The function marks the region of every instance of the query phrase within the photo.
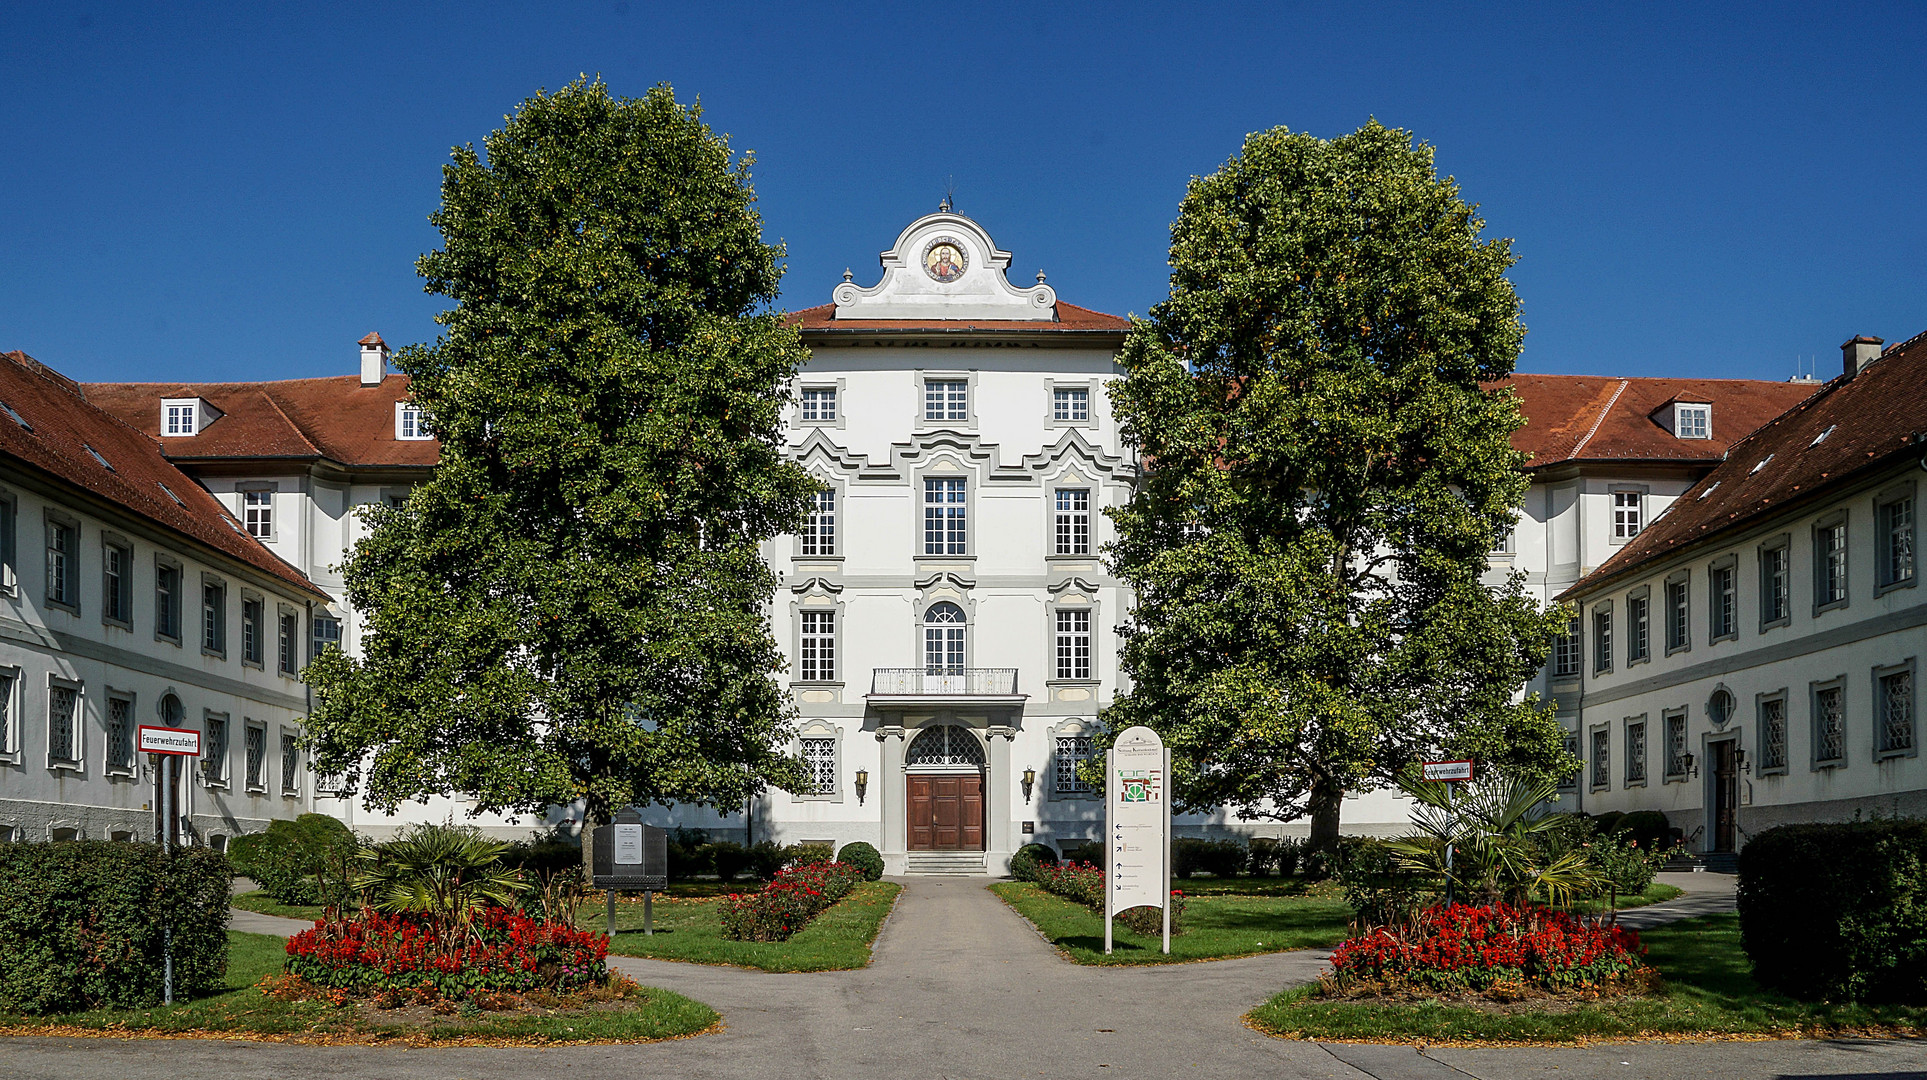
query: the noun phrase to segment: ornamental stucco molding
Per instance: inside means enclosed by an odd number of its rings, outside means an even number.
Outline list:
[[[875,286],[863,287],[847,279],[832,291],[838,320],[986,320],[1048,323],[1056,320],[1056,293],[1041,277],[1034,286],[1012,286],[1006,275],[1012,253],[998,249],[986,230],[972,219],[946,209],[914,220],[878,258],[884,274]]]

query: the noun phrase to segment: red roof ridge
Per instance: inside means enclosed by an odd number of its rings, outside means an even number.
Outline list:
[[[257,391],[261,397],[267,401],[270,406],[289,426],[302,441],[306,445],[319,456],[323,454],[321,448],[311,439],[306,431],[283,410],[274,396],[263,391]]]
[[[1622,378],[1612,395],[1598,411],[1590,428],[1566,456],[1566,460],[1575,460],[1580,451],[1592,440],[1630,384],[1628,380]]]

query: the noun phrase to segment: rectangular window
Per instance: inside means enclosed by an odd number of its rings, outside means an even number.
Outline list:
[[[1844,729],[1844,693],[1842,687],[1835,685],[1814,690],[1813,698],[1813,736],[1814,758],[1816,764],[1838,764],[1844,761],[1845,734]]]
[[[1090,492],[1086,489],[1060,489],[1055,492],[1055,555],[1088,556],[1091,550],[1091,527]]]
[[[178,567],[157,563],[156,590],[155,631],[157,636],[177,640],[181,637],[181,571]]]
[[[103,549],[103,618],[123,624],[131,624],[132,554],[129,549],[115,544],[104,544]]]
[[[1055,656],[1055,678],[1061,680],[1089,680],[1091,676],[1091,611],[1082,609],[1065,609],[1056,611]]]
[[[312,620],[312,631],[310,661],[319,656],[325,649],[330,647],[341,648],[341,621],[330,616],[315,616]]]
[[[1627,629],[1628,635],[1627,658],[1629,663],[1646,660],[1650,657],[1650,602],[1648,594],[1642,593],[1627,599]]]
[[[225,653],[225,587],[214,583],[204,583],[202,589],[201,636],[203,649],[217,653]]]
[[[1579,672],[1579,619],[1575,616],[1569,620],[1566,632],[1554,640],[1554,676],[1576,676]]]
[[[1646,743],[1646,721],[1641,720],[1628,722],[1626,729],[1626,748],[1625,781],[1627,785],[1643,785],[1646,781],[1647,748]]]
[[[398,403],[396,417],[396,439],[404,441],[425,441],[433,438],[429,429],[423,409],[418,405],[411,403]]]
[[[1084,422],[1089,420],[1089,388],[1053,388],[1053,419],[1057,422]]]
[[[135,725],[133,717],[133,703],[130,699],[119,697],[110,697],[108,701],[108,725],[106,755],[106,764],[110,770],[118,772],[131,772],[134,766],[135,754]]]
[[[21,731],[16,722],[16,694],[18,687],[18,672],[10,670],[0,670],[0,753],[13,753],[21,748]]]
[[[959,422],[968,420],[968,380],[925,380],[924,421]]]
[[[78,530],[76,526],[60,522],[49,522],[47,528],[47,602],[72,608],[78,606]]]
[[[835,388],[825,387],[808,387],[801,390],[800,419],[806,422],[834,422],[837,418],[837,392]]]
[[[265,786],[264,777],[266,742],[266,732],[264,727],[250,724],[244,730],[244,746],[246,785],[249,790],[263,790]]]
[[[297,669],[298,616],[290,613],[280,615],[278,621],[277,647],[278,671],[286,675],[295,675]]]
[[[1878,531],[1882,550],[1879,555],[1881,586],[1888,587],[1904,584],[1913,580],[1914,570],[1912,497],[1906,497],[1883,504],[1879,507]]]
[[[77,715],[79,696],[78,688],[56,684],[50,688],[49,705],[49,756],[52,761],[70,765],[78,762],[80,753],[78,719]]]
[[[1711,639],[1718,639],[1735,636],[1737,632],[1736,593],[1733,568],[1729,566],[1713,567],[1709,572],[1709,606],[1711,618]]]
[[[1643,494],[1639,492],[1625,491],[1612,492],[1613,502],[1613,535],[1615,539],[1623,540],[1632,538],[1640,532],[1643,522]]]
[[[1690,639],[1688,580],[1682,579],[1677,581],[1670,581],[1665,584],[1666,618],[1666,649],[1670,652],[1688,647]]]
[[[1915,748],[1914,719],[1913,671],[1908,669],[1881,676],[1877,679],[1877,706],[1879,710],[1878,752],[1883,755],[1898,755],[1910,752]]]
[[[1682,439],[1710,439],[1710,405],[1699,405],[1676,405],[1676,436]]]
[[[1768,624],[1784,621],[1790,617],[1789,549],[1783,545],[1762,550],[1761,556],[1762,622]]]
[[[1061,736],[1056,739],[1055,776],[1055,791],[1059,794],[1088,794],[1093,789],[1078,776],[1077,768],[1093,755],[1092,739],[1086,736]]]
[[[263,664],[265,631],[264,620],[264,602],[257,599],[244,599],[242,607],[243,625],[243,658],[245,662],[257,665]]]
[[[1610,608],[1603,607],[1594,611],[1593,622],[1594,674],[1607,673],[1613,668],[1612,620]]]
[[[1685,778],[1687,770],[1686,762],[1687,746],[1686,715],[1681,712],[1666,715],[1664,719],[1666,740],[1665,757],[1666,777],[1671,778]]]
[[[17,587],[17,504],[12,498],[0,498],[0,587],[10,593]]]
[[[1815,604],[1820,607],[1843,602],[1847,599],[1847,522],[1843,519],[1820,527],[1815,532],[1816,589]]]
[[[1592,731],[1591,787],[1596,790],[1610,787],[1610,762],[1609,758],[1610,734],[1604,727]]]
[[[801,740],[803,762],[810,781],[809,794],[824,796],[834,795],[837,789],[836,740],[830,737],[806,737]]]
[[[243,491],[243,519],[246,530],[250,535],[263,540],[271,539],[273,534],[273,522],[272,491]]]
[[[191,404],[169,404],[164,407],[164,434],[168,436],[190,436],[195,434],[195,407]]]
[[[832,682],[836,680],[835,611],[801,611],[800,664],[800,680],[808,682]]]
[[[1514,553],[1516,540],[1516,526],[1508,524],[1502,527],[1497,532],[1490,553],[1497,555]]]
[[[213,785],[225,783],[227,777],[226,766],[228,751],[228,723],[225,718],[209,716],[204,720],[204,742],[202,764],[204,782]]]
[[[1564,748],[1573,758],[1581,760],[1581,765],[1561,780],[1558,789],[1562,792],[1574,792],[1578,790],[1580,778],[1583,771],[1583,760],[1580,753],[1579,733],[1568,730],[1563,735]]]
[[[801,555],[822,557],[833,556],[837,554],[836,528],[836,493],[834,489],[824,489],[815,493],[811,498],[810,508],[801,539]]]
[[[296,794],[298,790],[298,742],[295,736],[283,732],[280,738],[281,760],[281,789],[284,794]]]
[[[962,478],[933,478],[924,479],[924,541],[923,552],[925,556],[967,555],[966,530],[966,481]]]
[[[1761,700],[1759,742],[1762,772],[1786,769],[1788,763],[1787,750],[1786,705],[1784,697]]]

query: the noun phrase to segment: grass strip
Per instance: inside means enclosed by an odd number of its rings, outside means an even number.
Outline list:
[[[804,929],[785,942],[749,942],[724,939],[716,898],[659,898],[654,905],[654,936],[643,935],[643,906],[639,897],[617,904],[617,933],[611,944],[611,954],[698,963],[747,967],[773,972],[809,972],[863,968],[870,962],[871,946],[902,889],[895,882],[860,882],[850,894],[818,915]],[[604,906],[597,903],[582,906],[577,924],[598,931],[606,927]]]
[[[1664,991],[1649,997],[1588,1002],[1541,1000],[1487,1008],[1433,1000],[1387,1003],[1316,999],[1310,986],[1285,991],[1247,1015],[1246,1020],[1257,1030],[1291,1039],[1474,1044],[1553,1043],[1652,1037],[1916,1035],[1927,1033],[1927,1007],[1802,1002],[1760,988],[1751,978],[1748,960],[1740,945],[1738,915],[1726,914],[1691,919],[1641,932],[1649,957],[1666,979]]]
[[[646,987],[646,997],[635,1007],[594,1010],[558,1010],[549,1015],[505,1014],[464,1019],[450,1016],[425,1027],[369,1022],[358,1005],[334,1006],[319,1002],[281,1002],[253,988],[262,977],[282,971],[286,940],[275,936],[229,931],[229,958],[225,989],[203,998],[149,1009],[101,1010],[46,1016],[0,1013],[0,1034],[138,1034],[146,1036],[251,1036],[274,1040],[333,1043],[392,1042],[414,1045],[448,1044],[519,1045],[657,1041],[701,1033],[718,1024],[718,1014],[708,1006],[668,991]]]
[[[1033,924],[1068,960],[1087,965],[1146,965],[1215,959],[1332,946],[1345,938],[1353,912],[1342,900],[1304,896],[1188,895],[1183,933],[1172,937],[1170,956],[1160,953],[1160,937],[1135,935],[1117,924],[1114,929],[1114,953],[1103,953],[1103,916],[1086,907],[1054,895],[1031,882],[1001,882],[989,888]]]
[[[264,890],[254,890],[231,897],[229,902],[232,907],[260,914],[307,921],[315,921],[324,917],[325,907],[318,905],[298,905],[282,904]]]

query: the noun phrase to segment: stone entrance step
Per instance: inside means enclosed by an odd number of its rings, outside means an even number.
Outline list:
[[[981,875],[987,872],[986,854],[981,851],[910,851],[906,857],[906,873],[913,875]]]

